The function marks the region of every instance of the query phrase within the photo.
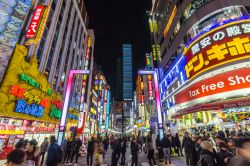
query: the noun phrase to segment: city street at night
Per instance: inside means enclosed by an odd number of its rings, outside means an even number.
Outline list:
[[[0,166],[168,166],[250,166],[250,0],[0,0]]]

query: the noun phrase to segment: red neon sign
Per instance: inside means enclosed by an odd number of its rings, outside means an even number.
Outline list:
[[[36,36],[37,30],[39,26],[40,20],[41,20],[44,9],[44,6],[42,5],[38,5],[35,10],[33,14],[32,19],[30,23],[29,27],[26,33],[26,36],[24,37],[29,38],[34,38]]]

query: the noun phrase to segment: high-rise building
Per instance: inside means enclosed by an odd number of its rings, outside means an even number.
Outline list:
[[[123,44],[123,100],[131,100],[133,98],[132,79],[132,45],[130,44]]]
[[[237,103],[246,103],[245,98],[250,94],[248,90],[250,85],[243,85],[240,81],[236,86],[234,78],[239,77],[246,78],[245,72],[248,73],[250,64],[249,52],[250,40],[250,0],[237,0],[233,1],[223,0],[178,0],[176,1],[155,1],[151,13],[151,32],[156,34],[154,38],[155,45],[160,48],[161,68],[162,68],[160,85],[161,93],[161,99],[163,111],[169,118],[182,117],[185,126],[191,126],[202,122],[206,123],[210,122],[230,120],[228,112],[242,112],[240,116],[244,114],[243,107]],[[219,113],[221,120],[215,119],[213,115],[218,115]],[[218,86],[219,82],[223,86]],[[211,88],[214,84],[216,88]],[[232,105],[233,109],[229,110]]]
[[[116,61],[116,81],[115,96],[115,100],[120,101],[121,101],[123,97],[122,94],[122,85],[123,87],[122,80],[123,82],[122,73],[122,60],[121,58],[117,58]]]

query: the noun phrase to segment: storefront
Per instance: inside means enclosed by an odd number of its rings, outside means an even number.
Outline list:
[[[243,17],[237,21],[224,22],[212,27],[198,35],[191,41],[186,46],[182,54],[178,57],[165,75],[160,84],[161,90],[161,98],[163,109],[166,115],[166,119],[170,119],[174,122],[179,122],[177,128],[186,128],[206,126],[215,126],[219,128],[235,128],[237,129],[249,127],[250,85],[250,21],[247,17]]]
[[[40,145],[45,137],[49,137],[51,135],[56,135],[57,130],[62,111],[61,111],[63,104],[61,95],[53,90],[46,77],[39,71],[37,61],[35,57],[32,57],[28,63],[25,59],[27,54],[27,50],[24,46],[16,45],[13,55],[0,88],[0,133],[1,151],[0,155],[1,159],[5,158],[7,153],[12,150],[16,142],[20,139],[29,139],[27,140],[36,139]]]

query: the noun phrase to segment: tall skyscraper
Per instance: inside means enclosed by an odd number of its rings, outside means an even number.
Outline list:
[[[133,94],[132,89],[132,45],[130,44],[123,44],[123,98],[124,100],[131,99],[132,99]]]

